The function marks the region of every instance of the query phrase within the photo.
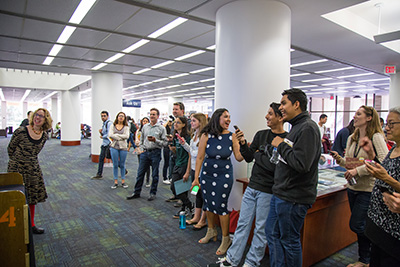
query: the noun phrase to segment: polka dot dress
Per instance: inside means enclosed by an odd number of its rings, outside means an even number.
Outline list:
[[[232,133],[224,134],[217,137],[209,134],[206,149],[206,155],[204,160],[200,177],[201,188],[204,199],[204,208],[208,211],[221,215],[225,215],[228,214],[227,205],[233,182],[233,171],[230,158],[232,153]]]

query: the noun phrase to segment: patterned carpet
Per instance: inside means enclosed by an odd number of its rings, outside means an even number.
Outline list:
[[[137,170],[137,155],[128,154],[127,165],[129,172],[126,179],[129,188],[110,189],[112,182],[112,168],[104,168],[103,180],[91,180],[90,177],[96,174],[97,164],[90,161],[90,140],[83,140],[80,146],[62,147],[59,140],[53,139],[47,142],[39,157],[49,197],[47,201],[36,206],[35,224],[46,229],[45,235],[34,235],[36,262],[37,266],[203,266],[218,259],[215,253],[221,241],[198,245],[197,240],[205,235],[205,228],[201,231],[192,231],[190,227],[185,230],[178,229],[178,221],[171,216],[178,210],[164,200],[171,196],[169,186],[159,183],[157,198],[152,202],[147,201],[149,188],[143,187],[141,199],[125,200],[126,196],[132,192]],[[315,265],[319,267],[326,266],[344,266],[357,260],[357,245],[354,244]],[[0,172],[6,172],[8,159],[6,150],[10,137],[6,138],[0,137]],[[262,266],[269,266],[267,255],[262,262]],[[219,240],[221,240],[221,234],[219,229]]]

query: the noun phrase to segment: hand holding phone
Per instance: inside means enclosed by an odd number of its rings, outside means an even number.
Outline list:
[[[192,189],[191,194],[193,195],[197,195],[199,188],[199,186],[195,185]]]
[[[378,167],[376,165],[376,162],[373,160],[363,160],[368,163],[374,167]]]
[[[180,142],[185,143],[185,140],[177,133],[175,134],[176,136],[180,141]]]

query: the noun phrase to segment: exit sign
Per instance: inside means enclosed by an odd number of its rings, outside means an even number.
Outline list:
[[[385,66],[385,73],[388,74],[395,74],[396,72],[396,66]]]

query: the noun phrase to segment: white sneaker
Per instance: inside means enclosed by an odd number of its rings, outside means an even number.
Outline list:
[[[113,186],[111,186],[111,189],[116,189],[118,186],[118,184],[113,184]]]
[[[124,188],[128,188],[128,185],[124,183],[122,183],[122,187]]]
[[[163,183],[167,185],[170,185],[171,183],[168,179],[167,180],[163,180]]]
[[[148,188],[150,187],[150,184],[146,184],[145,187]]]

